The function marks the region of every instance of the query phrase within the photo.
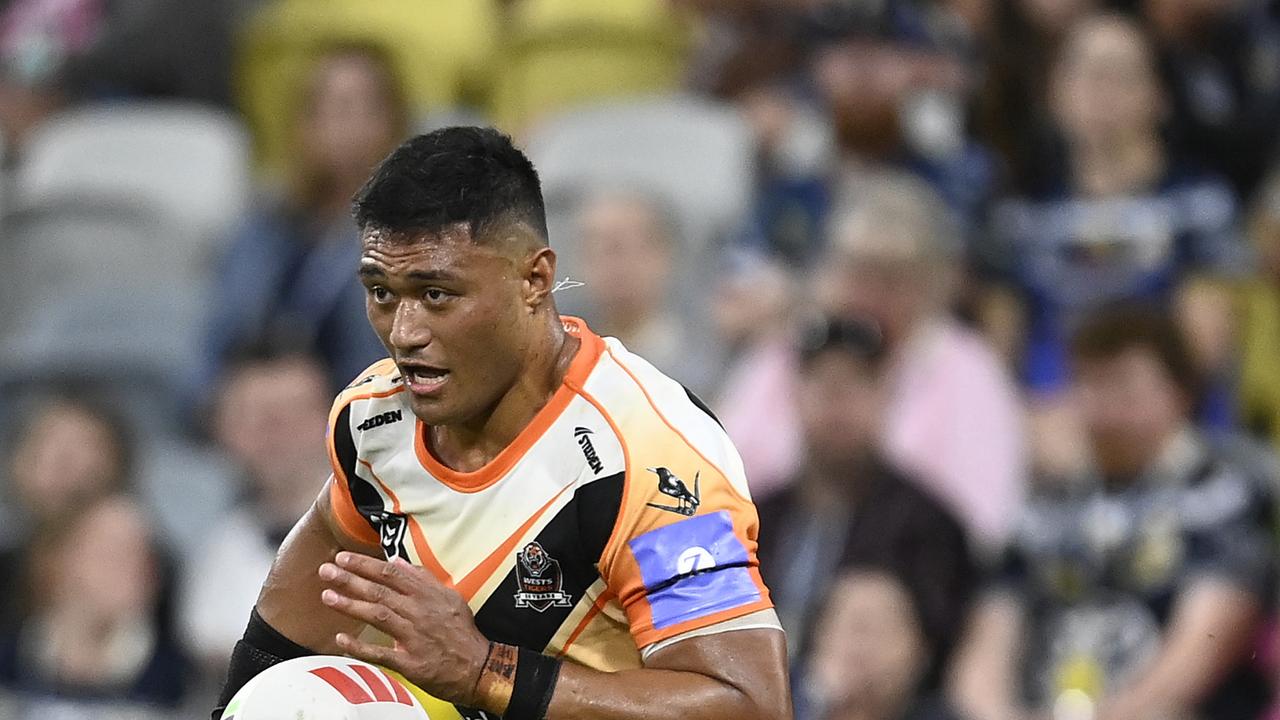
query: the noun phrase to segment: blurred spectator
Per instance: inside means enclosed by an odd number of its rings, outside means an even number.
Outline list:
[[[704,334],[697,333],[693,321],[697,313],[696,307],[681,307],[673,300],[679,295],[676,281],[683,248],[674,216],[654,197],[630,191],[601,192],[583,203],[576,220],[586,301],[585,318],[596,332],[619,338],[629,348],[700,395],[711,389],[717,368],[713,364],[714,346]]]
[[[903,29],[876,37],[857,32],[851,37],[816,51],[810,69],[817,92],[831,114],[845,174],[872,173],[886,166],[910,171],[928,181],[955,212],[967,230],[976,221],[991,198],[995,180],[993,157],[970,137],[964,110],[973,72],[964,58],[931,47]]]
[[[1020,717],[1023,702],[1055,717],[1093,717],[1102,720],[1133,720],[1192,716],[1209,720],[1256,718],[1270,696],[1269,686],[1250,666],[1250,651],[1263,613],[1272,606],[1274,576],[1271,477],[1259,477],[1250,462],[1214,445],[1191,425],[1190,412],[1200,375],[1174,320],[1157,309],[1119,307],[1087,319],[1074,337],[1075,389],[1080,394],[1094,474],[1073,482],[1045,483],[1030,506],[1001,581],[983,603],[956,672],[956,700],[977,720]]]
[[[797,395],[805,442],[804,464],[792,485],[759,502],[758,509],[763,521],[759,539],[760,564],[788,636],[788,648],[799,670],[793,678],[799,699],[805,686],[802,660],[810,654],[817,636],[813,618],[823,605],[840,564],[895,562],[916,581],[928,583],[939,594],[920,612],[940,621],[938,627],[957,627],[964,613],[974,570],[960,523],[881,454],[878,440],[885,413],[885,359],[880,338],[873,325],[845,320],[831,320],[817,324],[803,337]],[[947,643],[939,643],[935,650],[942,658]]]
[[[1258,259],[1257,276],[1244,287],[1238,315],[1238,340],[1241,351],[1240,375],[1238,395],[1244,426],[1258,436],[1267,439],[1280,450],[1280,173],[1268,182],[1259,195],[1250,223],[1250,232]]]
[[[0,5],[0,129],[11,159],[17,155],[27,136],[39,123],[65,105],[69,101],[64,70],[70,58],[87,50],[102,30],[104,19],[104,0],[12,0]]]
[[[147,708],[174,707],[181,701],[188,666],[176,646],[167,621],[166,573],[145,512],[136,502],[124,495],[110,495],[77,506],[78,514],[63,524],[46,529],[32,549],[35,561],[23,590],[33,598],[33,614],[19,626],[0,637],[0,683],[20,694],[19,718],[101,718],[116,713],[128,717],[147,717]]]
[[[1172,304],[1177,301],[1190,321],[1204,327],[1193,339],[1221,337],[1220,328],[1227,327],[1225,292],[1200,277],[1220,277],[1241,269],[1243,248],[1236,234],[1236,204],[1229,186],[1194,169],[1167,151],[1159,130],[1168,106],[1154,66],[1153,52],[1139,25],[1119,15],[1098,14],[1081,21],[1070,31],[1053,71],[1052,109],[1068,155],[1053,187],[1041,195],[1005,202],[995,217],[996,242],[987,257],[1005,273],[1019,299],[1008,298],[1017,310],[998,313],[990,329],[998,344],[1019,354],[1024,380],[1038,395],[1051,395],[1066,383],[1065,339],[1083,314],[1110,301],[1137,298]],[[1208,342],[1195,348],[1204,364],[1222,363],[1222,349]]]
[[[1051,130],[1052,124],[1048,93],[1052,62],[1069,30],[1080,19],[1102,6],[1104,0],[1011,0],[997,3],[994,32],[987,36],[984,51],[987,66],[977,100],[977,125],[982,138],[1001,154],[1006,185],[1021,194],[1036,192],[1046,184],[1046,161],[1059,151]]]
[[[120,492],[128,486],[133,470],[134,444],[123,420],[101,405],[81,395],[48,395],[36,401],[9,448],[9,464],[6,469],[4,518],[0,528],[0,628],[10,626],[32,609],[26,606],[20,589],[34,546],[34,538],[65,526],[84,506],[108,494]]]
[[[845,570],[834,583],[825,607],[817,622],[818,630],[810,666],[808,689],[816,704],[812,716],[820,720],[957,720],[958,716],[929,687],[930,677],[936,676],[942,650],[950,641],[951,629],[937,623],[955,621],[960,613],[948,612],[946,617],[931,616],[929,612],[953,604],[957,598],[943,595],[947,589],[916,573],[913,578],[898,558],[884,558],[891,566],[862,565]]]
[[[246,218],[221,267],[212,313],[205,366],[196,382],[202,387],[222,374],[222,364],[240,348],[275,334],[287,332],[323,358],[335,391],[384,353],[364,314],[364,292],[355,275],[359,252],[356,228],[349,215],[350,199],[374,167],[399,141],[406,131],[405,105],[395,77],[377,53],[357,48],[338,48],[318,58],[296,121],[297,145],[287,194],[270,202]],[[196,393],[207,400],[207,390]]]
[[[723,382],[712,406],[742,457],[753,499],[761,501],[791,480],[802,458],[802,439],[794,401],[797,370],[794,349],[797,293],[792,279],[778,262],[743,253],[730,256],[728,272],[716,290],[712,305],[715,325],[730,362],[723,370]]]
[[[243,495],[239,504],[209,530],[206,541],[192,553],[185,568],[179,612],[187,647],[211,675],[218,675],[225,667],[276,553],[286,534],[314,501],[329,471],[328,459],[323,452],[323,436],[331,398],[324,370],[312,357],[263,350],[236,360],[219,388],[213,435],[243,471]]]
[[[65,73],[68,84],[80,94],[88,96],[179,97],[225,106],[231,105],[232,50],[239,25],[262,0],[131,0],[123,2],[109,0],[101,3],[106,11],[102,26],[87,51],[69,59]]]
[[[1023,499],[1027,461],[1021,404],[1015,387],[995,354],[979,335],[965,328],[948,313],[958,283],[960,243],[945,207],[922,183],[906,176],[862,184],[833,217],[830,245],[816,272],[816,291],[823,309],[840,316],[863,315],[873,318],[883,330],[886,345],[889,404],[883,428],[888,457],[908,471],[958,515],[982,550],[997,549],[1010,531]]]
[[[1255,0],[1142,0],[1141,8],[1157,36],[1162,52],[1163,67],[1170,85],[1169,133],[1176,144],[1208,167],[1230,179],[1241,196],[1250,199],[1276,153],[1280,122],[1280,7]]]

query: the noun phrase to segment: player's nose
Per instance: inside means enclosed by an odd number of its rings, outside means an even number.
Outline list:
[[[411,351],[425,347],[431,342],[432,334],[425,312],[413,303],[402,303],[397,307],[392,319],[391,331],[388,338],[389,343],[398,351],[403,352]]]

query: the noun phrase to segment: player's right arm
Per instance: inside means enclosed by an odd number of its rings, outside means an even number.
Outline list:
[[[261,591],[244,636],[237,644],[228,671],[227,680],[212,716],[215,720],[236,692],[253,677],[272,665],[296,657],[319,654],[343,654],[334,641],[336,633],[345,632],[355,636],[363,629],[363,624],[329,608],[320,599],[324,586],[317,573],[318,568],[344,550],[379,556],[379,547],[369,536],[357,537],[346,531],[335,513],[332,498],[337,480],[331,475],[318,499],[297,523],[283,542]]]
[[[330,488],[335,479],[332,475],[311,509],[298,522],[283,543],[260,593],[256,606],[258,615],[287,638],[320,654],[338,653],[338,649],[333,642],[333,630],[358,632],[360,627],[347,617],[328,608],[319,599],[324,586],[317,575],[317,570],[324,562],[331,562],[339,551],[346,550],[377,556],[381,555],[378,546],[350,536],[341,529],[334,517]]]

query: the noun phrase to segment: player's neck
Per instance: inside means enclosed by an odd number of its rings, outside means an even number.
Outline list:
[[[566,333],[558,315],[554,315],[542,340],[528,351],[528,363],[519,378],[489,411],[471,422],[432,427],[428,429],[432,453],[443,464],[459,472],[473,472],[485,466],[514,441],[558,390],[581,344],[579,339]]]

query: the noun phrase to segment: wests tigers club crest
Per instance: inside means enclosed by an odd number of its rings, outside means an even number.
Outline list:
[[[562,575],[559,562],[548,555],[539,542],[534,541],[527,544],[517,555],[516,573],[518,590],[515,596],[515,608],[531,608],[542,613],[550,607],[572,607],[572,599],[570,595],[562,591]]]

